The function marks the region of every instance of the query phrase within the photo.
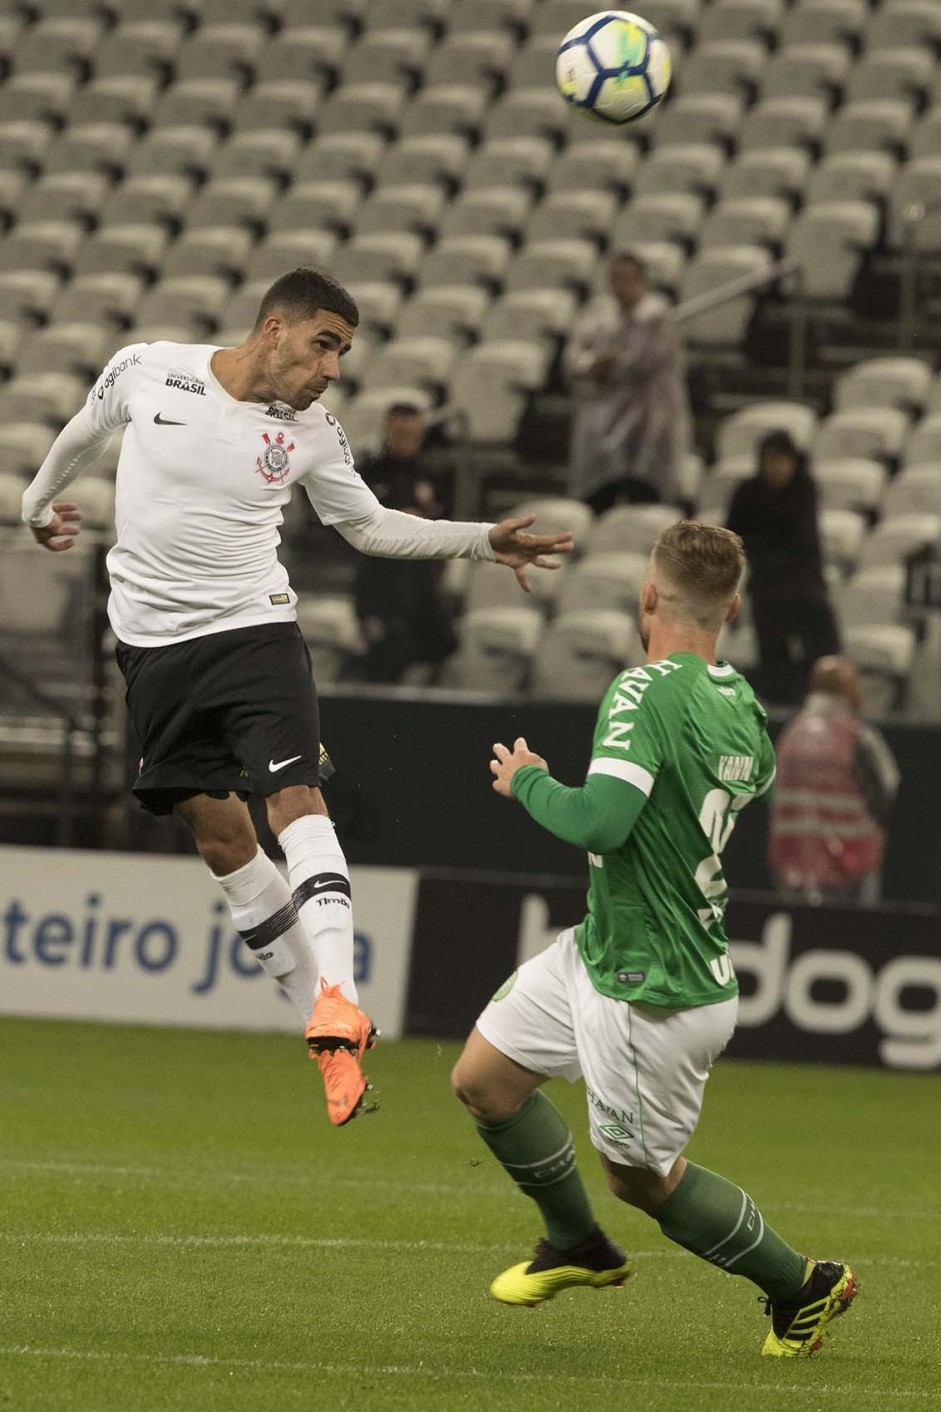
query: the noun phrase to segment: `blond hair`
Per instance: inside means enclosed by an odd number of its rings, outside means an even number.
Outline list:
[[[673,592],[659,590],[673,615],[692,620],[701,628],[711,630],[721,626],[740,582],[746,561],[742,540],[737,534],[723,527],[682,520],[666,528],[659,536],[653,548],[651,558],[654,569],[666,579]]]

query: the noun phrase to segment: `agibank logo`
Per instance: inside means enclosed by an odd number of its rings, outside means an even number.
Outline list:
[[[110,366],[99,380],[96,390],[97,398],[102,401],[106,392],[116,381],[125,370],[140,363],[141,359],[139,354],[135,353]]]
[[[296,449],[293,441],[286,443],[285,432],[279,432],[273,437],[266,432],[261,434],[265,446],[263,452],[256,458],[256,469],[268,485],[282,485],[290,473],[290,454]]]

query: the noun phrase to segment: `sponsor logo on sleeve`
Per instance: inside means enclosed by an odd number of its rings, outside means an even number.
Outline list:
[[[105,394],[114,384],[124,371],[129,367],[137,365],[141,362],[141,354],[135,353],[118,362],[110,365],[98,382],[96,389],[97,398],[102,401]]]
[[[166,387],[197,395],[205,396],[205,382],[197,377],[192,371],[185,369],[170,369],[167,374],[165,382]]]
[[[346,436],[341,426],[335,416],[330,413],[326,413],[325,417],[327,424],[335,429],[342,452],[344,461],[348,466],[352,467],[353,463],[352,453]]]

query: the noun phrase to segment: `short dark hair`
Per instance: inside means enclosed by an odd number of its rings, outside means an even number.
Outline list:
[[[422,408],[417,404],[405,401],[398,401],[389,405],[386,409],[386,418],[409,416],[423,417],[424,413]]]
[[[354,328],[359,324],[359,310],[351,294],[336,280],[328,274],[310,267],[300,267],[281,275],[262,296],[254,328],[259,329],[269,315],[275,312],[283,313],[290,322],[313,318],[318,311],[325,310],[337,314]]]
[[[610,257],[610,265],[628,263],[632,264],[642,278],[646,279],[648,275],[648,266],[642,257],[630,250],[617,250]]]

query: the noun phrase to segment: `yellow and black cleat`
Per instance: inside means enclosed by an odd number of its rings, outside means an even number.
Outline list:
[[[824,1261],[815,1264],[809,1277],[791,1305],[775,1307],[769,1299],[765,1301],[766,1311],[772,1318],[772,1327],[762,1348],[762,1356],[780,1357],[809,1356],[820,1350],[829,1325],[847,1310],[859,1291],[854,1272],[848,1265]]]
[[[533,1261],[516,1265],[498,1275],[490,1286],[491,1297],[510,1305],[533,1307],[550,1299],[564,1289],[578,1287],[601,1289],[619,1287],[634,1273],[633,1261],[599,1230],[576,1247],[559,1251],[546,1240],[539,1241]]]

